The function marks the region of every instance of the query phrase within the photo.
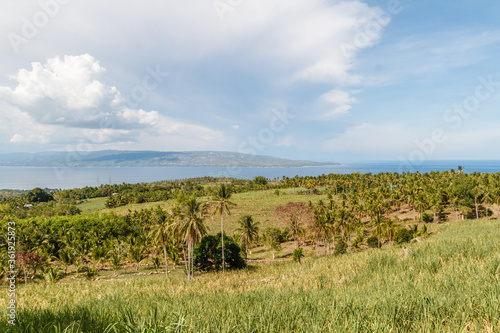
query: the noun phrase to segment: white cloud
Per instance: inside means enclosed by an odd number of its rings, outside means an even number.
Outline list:
[[[369,36],[365,44],[350,55],[343,54],[340,44],[354,44],[356,36],[380,13],[380,9],[357,0],[260,0],[244,1],[226,14],[223,22],[213,7],[213,1],[197,0],[186,2],[172,0],[145,2],[126,0],[92,1],[83,2],[72,1],[60,8],[56,16],[20,49],[19,57],[1,55],[0,73],[13,73],[30,61],[48,58],[47,62],[33,62],[31,68],[20,70],[12,78],[17,86],[10,88],[0,78],[0,98],[16,108],[25,125],[13,120],[14,125],[6,130],[14,142],[75,142],[87,133],[100,138],[101,145],[119,144],[140,146],[165,144],[178,150],[187,147],[234,148],[216,128],[224,128],[233,136],[232,124],[256,119],[251,112],[278,98],[287,106],[297,99],[316,102],[321,99],[314,89],[304,89],[304,96],[289,95],[290,86],[308,85],[312,82],[328,85],[323,91],[330,89],[345,91],[346,87],[360,82],[361,77],[353,72],[358,51],[373,45],[379,40],[383,29]],[[158,65],[169,71],[169,90],[163,86],[153,92],[147,102],[155,106],[126,106],[123,93],[143,79],[145,67]],[[10,7],[7,14],[0,14],[0,32],[22,33],[18,18],[29,17],[41,9],[34,3],[23,2]],[[346,113],[354,100],[347,98],[348,102],[326,102],[331,117]],[[5,38],[0,44],[0,48],[12,51]],[[57,54],[74,54],[78,56],[53,57]],[[310,105],[300,105],[297,110],[308,110]],[[111,77],[115,88],[105,80]],[[110,24],[110,12],[114,18]]]
[[[351,108],[351,104],[357,102],[356,99],[351,96],[348,92],[335,89],[322,95],[320,98],[321,101],[333,106],[330,110],[323,114],[324,117],[333,117],[344,114],[348,113]]]
[[[119,142],[134,143],[152,136],[156,141],[156,146],[161,146],[169,138],[175,136],[185,136],[189,138],[186,142],[194,144],[198,141],[204,145],[222,140],[223,134],[207,127],[183,122],[162,115],[157,111],[134,110],[128,107],[117,88],[106,85],[99,76],[106,71],[96,59],[87,54],[79,56],[66,56],[62,59],[58,57],[48,59],[45,64],[32,63],[32,70],[20,69],[17,76],[11,77],[18,82],[16,88],[0,87],[0,96],[6,105],[0,108],[0,114],[5,125],[4,131],[11,134],[10,143],[38,143],[43,144],[58,143],[67,144],[84,141],[96,144]]]

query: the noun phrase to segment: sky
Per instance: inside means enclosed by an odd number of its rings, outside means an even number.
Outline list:
[[[51,0],[29,1],[0,0],[0,154],[12,152],[126,150],[191,151],[207,150],[230,151],[287,158],[337,162],[375,160],[397,160],[407,163],[419,163],[424,160],[500,159],[500,61],[500,2],[490,0],[467,1],[393,0],[386,1],[286,0],[195,0],[99,1]]]

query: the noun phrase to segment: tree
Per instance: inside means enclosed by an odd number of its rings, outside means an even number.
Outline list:
[[[266,177],[260,176],[256,176],[253,180],[254,183],[258,185],[265,185],[263,186],[267,185],[268,181]]]
[[[281,251],[281,244],[284,240],[283,238],[283,234],[280,229],[276,228],[266,228],[263,235],[264,241],[269,245],[272,250],[274,250],[273,255],[273,259],[275,259],[275,252],[277,252]]]
[[[24,275],[25,284],[27,284],[28,277],[31,276],[31,279],[35,279],[37,268],[42,266],[44,262],[42,257],[36,253],[25,251],[20,251],[15,254],[17,264],[21,269],[23,271]]]
[[[105,260],[107,256],[108,252],[105,247],[105,246],[100,245],[96,245],[92,248],[91,253],[91,257],[93,262],[97,265],[97,269],[99,269],[102,264]]]
[[[77,258],[76,253],[75,251],[67,247],[60,250],[59,249],[58,256],[59,260],[60,260],[64,267],[64,274],[67,274],[67,268],[75,263]]]
[[[148,254],[146,249],[145,246],[139,244],[129,245],[128,253],[129,259],[136,264],[136,271],[138,271],[139,267],[139,265],[142,261],[148,257]]]
[[[204,213],[203,215],[204,205],[197,201],[196,197],[194,195],[182,201],[180,207],[180,231],[188,245],[188,251],[187,270],[188,280],[194,276],[194,245],[196,245],[201,238],[207,234],[207,230],[204,224]]]
[[[314,216],[311,210],[307,204],[303,202],[288,202],[287,204],[281,205],[276,208],[275,213],[280,219],[284,220],[288,223],[290,227],[296,243],[296,248],[299,248],[299,235],[302,233],[304,224],[309,224],[312,219],[314,219]]]
[[[245,260],[248,260],[248,251],[249,247],[253,241],[257,238],[259,229],[258,225],[261,224],[258,222],[254,222],[252,215],[243,215],[238,221],[239,227],[235,230],[240,233],[245,242]]]
[[[297,263],[301,264],[301,258],[303,258],[304,257],[303,250],[302,248],[298,248],[293,251],[292,256],[294,262],[299,262]]]
[[[373,221],[374,229],[374,234],[376,235],[378,242],[378,249],[382,248],[381,247],[381,245],[380,238],[383,233],[384,227],[384,221],[383,217],[379,214],[378,213],[376,217]]]
[[[152,213],[153,224],[150,231],[150,235],[152,238],[154,244],[158,244],[162,246],[164,256],[164,260],[166,268],[165,272],[165,276],[168,277],[167,245],[170,240],[172,232],[173,222],[173,216],[163,210],[159,207]]]
[[[391,245],[397,232],[399,226],[393,219],[387,218],[383,223],[383,227],[386,234],[388,240]]]
[[[223,183],[218,186],[214,195],[212,198],[212,203],[214,204],[214,208],[212,214],[213,215],[221,215],[221,233],[224,234],[223,221],[223,216],[225,211],[229,215],[231,214],[228,206],[234,206],[235,204],[230,201],[231,195],[231,189],[225,184]],[[222,239],[222,267],[223,271],[225,270],[224,249],[224,236]]]
[[[28,203],[37,203],[53,201],[54,200],[53,196],[49,193],[37,187],[30,191],[26,194],[25,198]]]
[[[124,252],[122,247],[121,244],[115,244],[112,249],[113,250],[110,250],[109,254],[111,261],[111,265],[114,271],[114,275],[116,276],[117,275],[117,271],[122,267],[123,256],[124,256],[123,252]]]
[[[214,235],[210,235],[203,237],[200,243],[195,246],[194,251],[194,265],[203,271],[220,270],[222,266],[221,248],[222,242],[221,234]],[[245,263],[241,256],[241,250],[234,240],[224,234],[226,250],[225,263],[228,269],[237,269],[245,267]]]

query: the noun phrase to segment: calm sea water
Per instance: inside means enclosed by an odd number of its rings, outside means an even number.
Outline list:
[[[500,161],[426,161],[420,165],[403,165],[398,161],[382,161],[378,162],[350,163],[334,166],[309,167],[297,168],[232,168],[208,167],[129,167],[95,168],[67,168],[33,167],[0,167],[0,189],[17,189],[28,190],[36,187],[56,189],[65,189],[88,186],[96,186],[102,184],[111,184],[149,182],[207,176],[220,177],[222,173],[230,177],[238,178],[251,179],[257,176],[264,176],[270,179],[297,176],[315,176],[332,173],[339,174],[346,174],[356,172],[366,173],[399,172],[418,171],[422,173],[433,171],[456,170],[459,165],[463,167],[467,173],[476,172],[500,172]]]

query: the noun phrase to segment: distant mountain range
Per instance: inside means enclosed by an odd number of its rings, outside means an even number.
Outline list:
[[[0,154],[0,166],[63,167],[122,167],[132,166],[137,167],[141,166],[148,167],[177,167],[182,166],[215,167],[297,167],[334,165],[338,163],[326,163],[309,161],[284,159],[268,156],[254,155],[231,152],[207,151],[177,152],[145,151],[128,151],[106,150],[91,152],[53,152]]]

